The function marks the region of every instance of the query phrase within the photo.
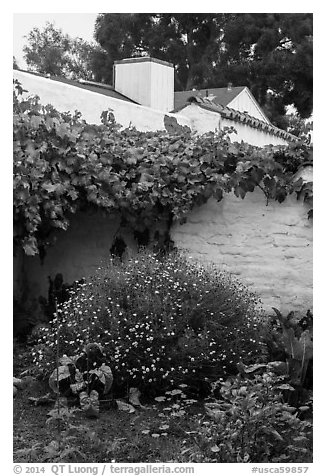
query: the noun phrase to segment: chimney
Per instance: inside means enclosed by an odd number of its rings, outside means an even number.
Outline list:
[[[165,112],[169,112],[173,110],[174,106],[174,68],[173,64],[157,59],[149,57],[139,57],[135,58],[129,58],[114,62],[114,89],[125,96],[142,105]]]
[[[232,82],[229,82],[227,88],[228,91],[231,91],[232,89]]]

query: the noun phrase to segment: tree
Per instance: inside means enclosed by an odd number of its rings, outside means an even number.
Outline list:
[[[287,131],[292,134],[296,136],[301,140],[309,144],[312,140],[313,126],[313,118],[307,119],[303,119],[296,114],[290,114],[286,116],[288,124],[287,127]]]
[[[42,32],[35,27],[28,36],[28,44],[24,48],[26,63],[37,72],[64,75],[74,78],[93,79],[100,82],[112,83],[113,65],[115,60],[147,54],[175,64],[175,89],[179,90],[224,87],[230,82],[235,86],[248,86],[272,122],[279,127],[286,129],[287,123],[284,117],[286,105],[293,104],[301,117],[309,117],[312,111],[313,74],[312,69],[313,48],[312,39],[312,14],[231,14],[183,13],[177,14],[163,13],[130,13],[126,14],[100,14],[96,19],[94,35],[98,45],[87,43],[80,38],[72,39],[48,22]]]
[[[103,55],[103,52],[99,45],[89,43],[79,38],[72,38],[68,35],[63,33],[61,29],[55,28],[54,24],[47,22],[43,30],[34,27],[27,37],[28,44],[24,46],[23,50],[25,54],[24,57],[29,68],[41,73],[46,74],[66,76],[73,79],[82,79],[91,80],[99,75],[93,74],[93,63],[95,64],[97,57]]]
[[[147,54],[171,62],[175,65],[175,90],[186,90],[194,88],[225,87],[228,82],[232,82],[234,86],[247,85],[271,119],[283,128],[287,126],[283,118],[286,104],[294,104],[301,116],[308,117],[312,110],[312,14],[197,14],[183,13],[179,14],[137,13],[135,14],[102,14],[97,17],[95,28],[95,38],[107,53],[106,60],[106,68],[110,70],[106,79],[112,81],[113,64],[115,60]]]
[[[69,77],[73,79],[80,79],[102,81],[104,74],[94,74],[93,71],[98,57],[103,58],[104,53],[101,47],[89,43],[79,38],[71,39],[70,48],[68,52],[69,61],[66,68]]]
[[[28,67],[33,69],[41,73],[46,74],[57,75],[64,74],[70,59],[67,54],[71,46],[71,42],[69,36],[63,34],[62,30],[56,29],[52,23],[47,22],[43,30],[35,27],[27,36],[28,44],[24,46],[23,50],[25,54],[24,57]]]
[[[309,117],[312,111],[313,72],[312,67],[313,50],[312,39],[312,14],[235,14],[225,25],[223,41],[225,46],[221,65],[231,83],[241,81],[250,88],[260,104],[265,108],[266,112],[272,119],[284,115],[286,105],[293,104],[302,117]]]
[[[173,63],[176,71],[175,79],[177,90],[199,87],[206,82],[211,73],[214,63],[218,59],[221,47],[221,31],[226,18],[226,14],[142,14],[102,14],[98,16],[95,26],[95,38],[98,42],[107,52],[112,71],[114,61],[128,57],[137,56],[147,54]]]
[[[94,81],[98,82],[102,82],[108,84],[112,84],[112,71],[113,67],[110,58],[107,53],[104,49],[98,46],[98,47],[94,48],[90,57],[90,64],[89,66],[92,72],[93,77]]]

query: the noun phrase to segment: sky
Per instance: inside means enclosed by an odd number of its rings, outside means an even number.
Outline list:
[[[42,30],[47,21],[55,24],[55,27],[62,29],[63,33],[73,37],[79,37],[87,41],[94,41],[93,36],[95,21],[98,13],[15,13],[13,16],[13,55],[15,57],[20,68],[24,69],[26,68],[26,64],[23,58],[23,47],[27,42],[26,38],[24,38],[35,26]]]

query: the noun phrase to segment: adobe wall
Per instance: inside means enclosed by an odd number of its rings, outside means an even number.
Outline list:
[[[238,133],[233,133],[229,135],[231,140],[235,142],[239,142],[243,141],[255,146],[259,147],[263,147],[267,145],[288,145],[288,142],[284,139],[273,134],[267,131],[260,130],[252,127],[248,124],[237,122],[223,118],[222,117],[220,125],[221,129],[225,127],[234,127]]]
[[[312,222],[307,219],[307,207],[290,196],[282,205],[273,201],[266,207],[263,193],[257,189],[243,200],[231,194],[218,203],[212,199],[205,205],[192,211],[185,225],[174,224],[170,236],[179,248],[188,249],[190,254],[203,260],[212,261],[237,276],[261,297],[266,307],[274,306],[284,310],[297,309],[301,311],[312,307]],[[23,265],[29,288],[29,294],[34,297],[47,296],[49,274],[52,278],[58,273],[62,273],[65,281],[69,283],[94,273],[107,257],[119,224],[119,218],[110,218],[100,213],[94,214],[81,214],[72,217],[71,224],[66,232],[59,230],[57,243],[48,250],[43,266],[38,257],[25,257]],[[81,110],[84,119],[92,123],[99,123],[101,111],[112,107],[119,123],[128,126],[130,121],[140,130],[164,129],[164,113],[103,96],[95,93],[16,71],[16,76],[29,91],[40,96],[42,104],[51,103],[60,111]],[[228,125],[219,115],[192,105],[182,110],[182,115],[187,112],[186,117],[176,114],[179,124],[189,124],[201,133]],[[273,136],[272,143],[270,135],[239,123],[238,134],[233,140],[243,140],[254,145],[283,144],[283,139]],[[131,249],[135,249],[135,243],[129,234],[123,237]],[[16,272],[15,287],[20,290],[23,282]],[[22,268],[22,261],[17,259],[17,270]]]
[[[164,119],[165,115],[177,118],[178,123],[183,126],[190,126],[190,121],[181,115],[177,115],[156,110],[129,102],[110,97],[64,83],[46,78],[23,72],[14,70],[14,78],[19,80],[24,89],[28,91],[27,96],[35,95],[39,96],[41,105],[50,104],[60,112],[65,112],[69,111],[73,114],[75,110],[82,112],[82,119],[91,124],[101,124],[101,115],[104,110],[111,110],[115,116],[116,122],[126,128],[131,125],[143,132],[161,130],[165,130]]]
[[[182,225],[175,223],[171,231],[171,238],[179,249],[187,250],[190,256],[203,262],[215,262],[221,269],[229,272],[237,277],[261,298],[265,308],[270,311],[272,306],[286,312],[293,309],[302,312],[312,307],[312,221],[307,218],[308,207],[292,195],[281,204],[272,200],[266,207],[266,198],[260,190],[256,190],[252,193],[248,193],[244,200],[229,193],[219,204],[212,198],[204,205],[195,209],[189,214],[187,222]],[[119,219],[110,217],[100,212],[87,212],[73,216],[67,232],[59,231],[56,244],[48,249],[43,266],[38,257],[24,257],[24,272],[28,285],[28,293],[30,297],[37,298],[41,295],[47,298],[48,286],[48,276],[54,278],[57,273],[63,273],[64,281],[69,283],[94,274],[110,255],[110,249],[119,226]],[[137,250],[134,239],[130,232],[126,231],[122,235],[131,254]]]
[[[287,141],[274,135],[238,122],[221,118],[220,114],[202,109],[195,104],[191,104],[178,113],[167,113],[100,94],[68,84],[20,71],[14,70],[14,77],[20,81],[24,89],[28,91],[27,95],[38,95],[42,105],[51,104],[59,111],[64,112],[69,111],[73,113],[76,110],[81,112],[83,119],[92,124],[101,124],[101,115],[104,110],[112,110],[117,122],[125,128],[131,125],[144,132],[148,131],[165,130],[164,119],[165,115],[176,118],[180,125],[187,126],[201,134],[231,126],[237,130],[237,134],[230,135],[231,140],[239,142],[244,141],[250,144],[261,147],[267,144],[280,145],[287,145]]]
[[[223,269],[234,275],[261,297],[264,307],[270,311],[272,306],[284,311],[297,310],[302,312],[312,307],[312,288],[313,284],[312,267],[312,221],[307,218],[308,207],[291,195],[281,204],[272,200],[266,207],[266,198],[260,190],[256,190],[242,199],[230,194],[218,203],[212,198],[206,204],[193,210],[185,224],[175,224],[172,229],[171,236],[178,248],[188,250],[189,255],[199,260],[215,262]]]
[[[270,144],[275,145],[288,145],[288,142],[282,138],[267,132],[254,128],[249,125],[223,118],[216,112],[209,111],[202,108],[195,104],[190,104],[180,111],[180,117],[186,117],[189,119],[192,129],[197,131],[199,134],[203,134],[207,132],[216,130],[217,131],[221,130],[225,127],[233,127],[238,132],[230,134],[231,141],[238,142],[243,141],[254,146],[263,147]],[[179,112],[175,114],[178,116]]]
[[[58,231],[56,244],[48,248],[44,262],[42,265],[38,255],[33,257],[29,256],[24,256],[24,271],[28,287],[28,295],[32,298],[37,298],[41,296],[47,297],[49,284],[48,275],[53,279],[57,273],[63,273],[64,282],[71,284],[76,280],[92,275],[110,256],[110,249],[114,240],[114,236],[119,228],[120,219],[118,217],[114,218],[110,218],[102,212],[84,212],[72,216],[67,231]],[[131,250],[135,249],[135,244],[132,236],[126,232],[122,234],[125,242]]]

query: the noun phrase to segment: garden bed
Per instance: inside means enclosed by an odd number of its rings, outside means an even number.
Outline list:
[[[121,399],[109,398],[101,402],[99,418],[93,419],[87,418],[74,401],[67,410],[70,418],[63,418],[61,423],[55,420],[50,423],[49,413],[56,405],[52,402],[41,406],[30,401],[31,396],[35,399],[46,394],[49,389],[45,382],[35,381],[18,393],[14,401],[14,461],[35,463],[56,462],[100,463],[105,462],[153,463],[162,462],[180,463],[231,462],[250,462],[307,463],[312,461],[312,422],[297,418],[298,411],[282,402],[271,389],[278,384],[272,374],[265,373],[250,380],[239,376],[229,380],[221,385],[220,395],[224,396],[224,400],[211,399],[204,401],[188,398],[185,393],[187,389],[183,385],[156,398],[149,404],[136,407],[124,402],[125,408],[120,409]]]
[[[100,419],[88,419],[78,410],[69,421],[69,425],[73,427],[79,427],[79,435],[70,443],[70,447],[74,447],[83,454],[71,455],[67,459],[63,458],[60,462],[140,462],[189,462],[189,453],[197,451],[191,449],[195,443],[193,433],[187,434],[192,426],[192,421],[203,409],[199,403],[189,408],[187,418],[172,418],[166,414],[162,413],[162,405],[158,404],[149,405],[132,413],[120,411],[108,402],[101,402],[100,409]],[[47,415],[54,405],[36,406],[29,402],[28,396],[34,397],[43,395],[49,390],[45,384],[37,382],[29,389],[24,390],[18,393],[14,401],[14,462],[39,462],[53,461],[45,449],[57,436],[56,431],[51,429],[46,425]],[[207,457],[193,454],[198,462],[210,461]],[[210,457],[214,460],[213,452]]]
[[[212,266],[208,269],[186,260],[175,252],[162,259],[145,252],[126,262],[111,262],[72,293],[68,300],[61,303],[49,324],[34,334],[26,347],[14,346],[14,376],[25,376],[25,383],[18,392],[14,402],[14,458],[16,462],[95,462],[262,463],[307,463],[312,461],[312,313],[298,315],[293,312],[284,317],[276,308],[274,317],[262,313],[256,296],[252,294],[239,282],[235,281]],[[50,393],[52,389],[52,401],[42,402],[37,398]],[[55,408],[56,392],[60,394],[60,402]],[[99,417],[90,420],[86,414]]]

